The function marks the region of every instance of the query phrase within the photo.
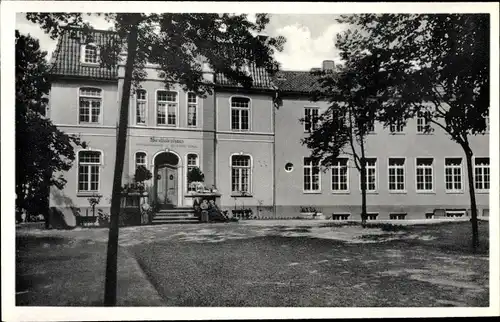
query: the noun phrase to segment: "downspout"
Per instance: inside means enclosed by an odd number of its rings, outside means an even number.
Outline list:
[[[273,216],[275,219],[277,215],[276,206],[276,152],[276,141],[276,131],[275,133],[276,126],[275,128],[276,120],[276,114],[275,112],[277,107],[279,94],[276,87],[275,88],[275,97],[273,98],[272,111],[272,116],[273,138],[273,144],[272,148],[273,152],[273,197],[272,195],[273,201]]]

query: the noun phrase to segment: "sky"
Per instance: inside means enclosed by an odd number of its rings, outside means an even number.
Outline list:
[[[348,29],[346,25],[342,25],[336,22],[337,15],[329,14],[272,14],[265,31],[270,36],[276,36],[281,35],[285,37],[287,41],[282,52],[276,53],[275,57],[277,61],[281,63],[281,69],[286,70],[310,70],[311,68],[320,67],[323,60],[331,60],[338,61],[339,57],[335,47],[336,34]],[[56,46],[56,41],[49,38],[37,25],[27,21],[23,13],[16,13],[16,29],[25,34],[29,34],[33,37],[38,39],[43,50],[47,51],[50,57]],[[107,29],[111,26],[101,17],[90,16],[86,18],[92,25],[95,29]],[[251,20],[253,15],[248,15]]]

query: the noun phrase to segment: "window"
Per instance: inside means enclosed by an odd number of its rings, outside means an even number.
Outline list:
[[[157,91],[157,124],[160,125],[176,126],[177,122],[177,109],[178,105],[177,100],[177,92],[162,91]]]
[[[304,184],[303,188],[305,192],[316,192],[320,191],[320,175],[319,160],[311,158],[304,158]]]
[[[430,129],[430,121],[423,116],[425,115],[421,112],[420,111],[417,115],[417,133],[422,134],[428,133],[428,132]]]
[[[366,184],[367,182],[366,191],[369,192],[374,192],[377,190],[376,177],[377,179],[376,166],[377,159],[375,158],[366,158],[366,162],[365,166],[366,170]],[[362,190],[361,181],[361,175],[360,178],[360,190]]]
[[[304,110],[304,130],[305,132],[309,132],[313,131],[317,128],[318,118],[319,109],[316,107],[306,107]]]
[[[98,47],[92,44],[88,44],[82,47],[82,61],[83,63],[92,64],[98,64],[99,62],[99,51]]]
[[[433,191],[433,158],[416,158],[416,188],[417,192],[426,192]]]
[[[100,119],[102,100],[102,90],[97,88],[80,88],[79,93],[79,123],[99,123]]]
[[[389,158],[389,190],[395,192],[401,192],[405,191],[405,158]]]
[[[243,97],[231,97],[231,129],[236,130],[249,131],[249,123],[250,103],[250,99]]]
[[[188,154],[187,157],[187,170],[186,175],[194,168],[199,166],[198,163],[198,156],[195,154]],[[196,190],[195,187],[190,187],[188,183],[188,187],[187,191],[194,191]]]
[[[331,188],[333,192],[346,192],[349,190],[349,186],[348,159],[346,158],[340,158],[336,160],[332,166],[331,170],[332,180],[332,184]]]
[[[445,188],[447,192],[458,192],[462,191],[462,158],[445,158]]]
[[[445,211],[446,217],[465,217],[466,213],[466,211],[465,209],[461,210],[448,210],[448,209]]]
[[[251,163],[250,156],[246,155],[233,155],[231,159],[231,163],[232,193],[239,193],[243,192],[246,193],[250,193],[251,179]]]
[[[368,133],[374,134],[375,132],[375,122],[372,120],[371,122],[370,120],[367,126],[367,129]]]
[[[390,132],[393,133],[403,133],[404,127],[403,121],[401,120],[397,120],[397,121],[391,124],[390,125]]]
[[[351,214],[345,213],[341,213],[337,214],[332,214],[332,220],[348,220],[348,219],[350,215]]]
[[[479,191],[484,191],[489,190],[490,186],[490,167],[489,169],[490,162],[489,157],[481,157],[479,158],[475,158],[474,163],[474,168],[475,188]]]
[[[135,164],[137,169],[140,165],[141,166],[147,167],[146,157],[146,153],[144,152],[137,152],[135,158]]]
[[[196,127],[197,125],[197,98],[196,94],[192,93],[188,93],[187,101],[188,99],[187,112],[188,126]]]
[[[376,220],[378,215],[378,213],[367,213],[367,220]]]
[[[394,214],[390,214],[390,220],[404,220],[407,214],[405,213],[392,213]]]
[[[146,124],[147,104],[147,92],[142,89],[138,89],[136,93],[136,124],[141,125]]]
[[[286,172],[290,172],[293,171],[293,164],[289,162],[285,164],[285,170]]]
[[[78,157],[78,192],[95,192],[99,190],[100,169],[101,161],[101,152],[95,151],[80,151]]]

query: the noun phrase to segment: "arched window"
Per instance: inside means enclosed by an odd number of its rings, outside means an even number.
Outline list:
[[[231,97],[231,129],[233,130],[248,131],[250,127],[250,115],[251,103],[249,98],[245,97]]]
[[[98,151],[80,151],[78,155],[78,192],[95,192],[99,191],[100,183],[100,170],[102,159],[102,153]]]
[[[102,105],[102,90],[98,88],[91,88],[88,87],[84,88],[80,88],[79,93],[79,123],[100,123],[100,117]]]
[[[187,168],[186,177],[188,174],[193,168],[198,167],[199,167],[199,163],[198,156],[199,155],[191,153],[187,155]],[[195,189],[194,187],[190,187],[188,183],[188,187],[187,191],[195,191]]]
[[[141,125],[142,125],[146,124],[147,106],[147,94],[146,90],[142,89],[138,89],[136,93],[136,124]]]
[[[233,193],[251,193],[251,180],[252,176],[251,165],[251,157],[248,155],[233,155],[231,158],[231,179],[232,183],[231,185]]]
[[[147,167],[146,153],[144,152],[137,152],[135,156],[135,164],[137,169],[140,165],[141,166]]]
[[[99,50],[97,46],[93,44],[88,44],[82,47],[82,61],[83,63],[94,64],[98,64],[99,60]]]

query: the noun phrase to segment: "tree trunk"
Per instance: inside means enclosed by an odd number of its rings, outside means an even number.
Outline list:
[[[472,162],[472,158],[473,154],[469,147],[464,147],[466,157],[468,177],[469,190],[471,207],[471,213],[472,235],[472,247],[474,251],[476,250],[479,245],[478,226],[476,201],[475,192],[473,167]]]
[[[364,157],[362,157],[361,162],[361,184],[362,204],[362,208],[361,215],[362,225],[365,226],[367,217],[366,193],[366,161]]]
[[[138,30],[136,24],[131,24],[131,28],[127,38],[127,56],[120,110],[117,138],[116,152],[111,203],[110,223],[107,252],[104,303],[105,306],[116,306],[117,271],[118,232],[121,198],[121,191],[125,152],[126,145],[130,95],[132,79],[132,75],[137,49]]]

